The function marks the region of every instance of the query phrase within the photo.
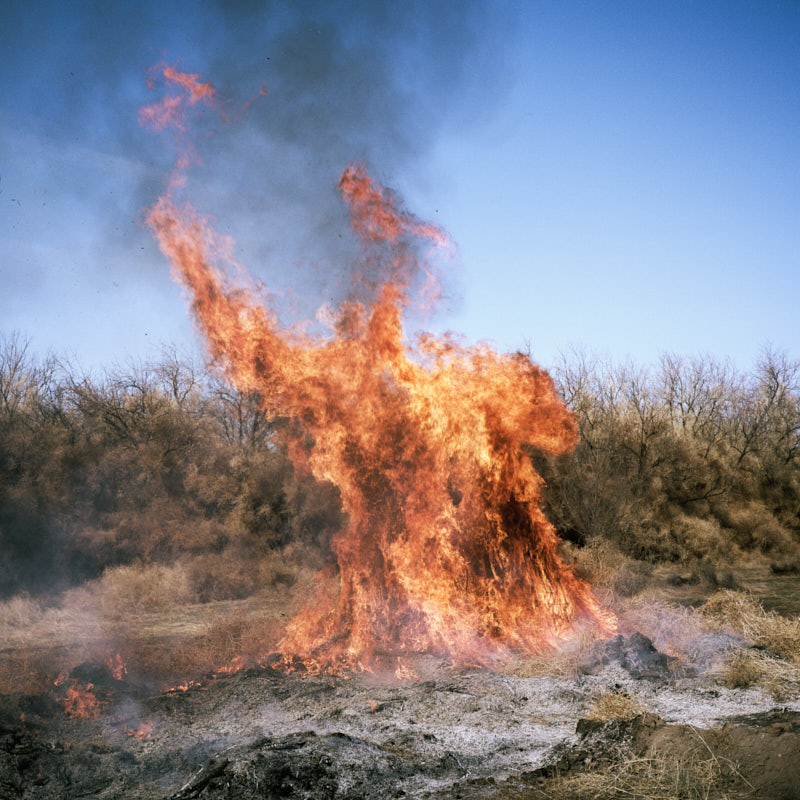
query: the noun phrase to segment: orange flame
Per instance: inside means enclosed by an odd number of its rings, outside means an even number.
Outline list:
[[[147,721],[143,721],[135,728],[127,726],[129,725],[123,723],[122,730],[125,735],[140,741],[144,740],[150,737],[155,727],[153,722]]]
[[[92,683],[83,684],[73,679],[64,696],[60,701],[65,714],[68,718],[83,719],[98,719],[103,709],[103,705],[93,692],[94,687]]]
[[[213,677],[215,678],[221,676],[236,674],[247,666],[247,661],[245,657],[241,655],[236,655],[228,665],[218,668],[213,671]]]
[[[139,112],[139,123],[161,131],[171,127],[183,130],[185,126],[184,122],[186,105],[193,106],[200,102],[211,104],[216,100],[216,92],[210,83],[200,83],[200,75],[181,72],[169,65],[161,64],[153,68],[153,72],[160,71],[165,83],[176,86],[179,93],[169,95],[158,102],[142,108]],[[150,89],[154,88],[154,80],[148,81]]]
[[[201,681],[189,680],[181,684],[167,687],[162,691],[169,693],[172,692],[186,692],[193,688],[197,688],[202,687]]]
[[[185,140],[187,109],[195,106],[199,103],[213,107],[217,99],[216,93],[211,83],[202,83],[198,74],[181,72],[169,65],[159,64],[150,71],[155,74],[160,72],[166,85],[176,88],[178,93],[168,95],[158,102],[140,109],[138,116],[140,124],[158,131],[170,128],[175,132],[180,144],[180,154],[175,171],[170,175],[169,185],[173,187],[181,182],[180,171],[186,169],[196,160],[195,151],[192,145]],[[155,88],[155,80],[151,77],[147,84],[150,89]]]
[[[126,664],[119,652],[113,655],[109,655],[105,662],[113,678],[119,681],[121,681],[128,672]]]
[[[168,193],[149,210],[147,219],[178,280],[189,289],[194,314],[214,359],[239,389],[260,391],[267,418],[288,420],[285,433],[293,463],[338,486],[349,523],[332,540],[339,574],[289,626],[281,645],[285,665],[301,662],[308,670],[370,669],[385,665],[404,675],[414,675],[402,658],[425,652],[490,666],[516,652],[538,652],[567,638],[580,624],[593,623],[603,635],[615,632],[615,616],[600,607],[589,588],[557,554],[557,534],[541,512],[541,481],[525,448],[559,455],[577,443],[576,422],[557,396],[551,377],[522,354],[501,355],[486,345],[466,346],[425,333],[410,345],[403,334],[403,313],[422,281],[435,277],[432,252],[422,254],[422,242],[439,251],[449,243],[443,231],[414,217],[360,165],[344,170],[338,186],[350,210],[353,229],[362,241],[368,271],[358,279],[371,288],[369,301],[350,300],[326,314],[333,331],[326,339],[286,329],[252,291],[232,288],[224,274],[231,247],[189,206],[179,207]]]

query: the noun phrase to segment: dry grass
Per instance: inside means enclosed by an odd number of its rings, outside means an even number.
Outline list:
[[[722,676],[723,683],[730,688],[747,688],[757,685],[777,701],[787,701],[800,697],[800,669],[793,664],[770,656],[766,653],[752,650],[739,650],[727,661]]]
[[[661,755],[649,758],[619,757],[609,766],[551,780],[546,786],[546,796],[555,800],[674,800],[709,800],[713,798],[731,798],[741,796],[724,791],[730,781],[716,758],[697,755],[684,758],[674,758]]]
[[[41,603],[31,598],[26,594],[20,594],[0,603],[0,630],[22,630],[30,628],[42,615],[43,608]]]
[[[622,554],[614,544],[606,540],[594,539],[582,548],[574,548],[564,547],[567,558],[575,561],[579,575],[588,581],[596,592],[602,596],[613,595],[619,597],[632,597],[642,591],[649,583],[653,570],[651,565],[630,558]]]
[[[313,572],[291,564],[270,569],[258,594],[248,599],[199,602],[189,578],[189,569],[182,566],[119,567],[106,571],[100,579],[66,592],[53,606],[21,595],[0,604],[0,693],[40,692],[58,675],[87,660],[102,662],[118,652],[127,665],[130,676],[160,684],[175,684],[230,665],[237,656],[252,662],[274,650],[286,624],[312,592]]]
[[[297,602],[283,597],[270,604],[259,598],[194,605],[154,613],[131,614],[108,625],[97,623],[87,626],[76,625],[47,630],[39,629],[0,653],[0,693],[26,692],[37,693],[48,687],[57,674],[68,671],[83,661],[106,662],[109,656],[119,653],[127,667],[129,678],[148,680],[156,685],[170,685],[197,678],[229,665],[239,656],[249,663],[274,650],[283,630],[286,609],[296,607]]]
[[[275,650],[284,630],[284,621],[264,611],[252,611],[244,616],[238,612],[211,620],[198,635],[182,640],[169,652],[162,651],[160,664],[152,654],[146,667],[150,673],[161,672],[183,677],[192,677],[230,668],[234,664],[257,664],[267,655]]]
[[[579,674],[581,664],[591,660],[591,655],[604,644],[604,640],[598,640],[596,632],[590,628],[585,628],[578,631],[575,636],[558,649],[536,656],[523,656],[508,662],[503,669],[503,673],[523,678],[544,677],[573,677]]]
[[[623,691],[607,691],[596,696],[585,717],[591,720],[603,722],[614,720],[630,720],[646,711],[644,705],[635,697]]]
[[[800,619],[791,619],[772,612],[765,611],[755,598],[744,592],[728,590],[721,590],[712,595],[700,610],[706,619],[715,624],[728,628],[756,646],[762,647],[771,654],[800,666]]]
[[[789,619],[773,612],[765,611],[755,598],[744,592],[723,590],[712,595],[699,611],[708,624],[734,632],[750,644],[763,649],[759,650],[745,649],[736,652],[727,660],[721,678],[728,687],[746,688],[757,685],[775,699],[781,701],[797,698],[800,694],[800,619]]]
[[[55,675],[62,671],[67,660],[62,655],[61,659],[49,655],[37,649],[29,648],[21,648],[11,652],[3,651],[0,655],[0,694],[9,694],[17,692],[33,694],[40,692],[43,687],[50,685]]]
[[[54,606],[47,606],[23,597],[15,597],[0,604],[0,640],[6,648],[44,646],[57,643],[66,645],[79,639],[84,639],[98,629],[98,618],[90,606],[85,603],[65,602]]]

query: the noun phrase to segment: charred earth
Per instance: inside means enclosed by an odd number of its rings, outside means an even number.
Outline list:
[[[636,797],[635,788],[659,780],[673,787],[671,796],[794,798],[800,796],[795,759],[800,750],[800,701],[777,706],[754,689],[727,689],[703,677],[685,675],[642,634],[612,639],[570,677],[533,676],[451,668],[432,660],[416,664],[420,679],[401,683],[393,676],[355,675],[350,677],[278,672],[268,667],[247,669],[188,688],[156,693],[97,664],[82,664],[48,694],[0,697],[0,798],[81,798],[304,798],[346,800],[399,797],[461,798]],[[97,700],[85,719],[68,716],[67,691],[89,693]],[[622,711],[607,719],[596,719],[597,698],[620,698]],[[693,794],[692,781],[706,782],[705,795]]]

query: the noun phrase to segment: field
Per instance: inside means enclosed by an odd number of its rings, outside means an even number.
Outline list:
[[[622,637],[614,644],[583,637],[554,654],[512,659],[498,672],[452,666],[443,659],[421,655],[404,681],[391,674],[327,676],[273,670],[263,655],[276,645],[287,617],[297,611],[312,587],[313,577],[248,599],[165,605],[154,610],[99,585],[71,591],[50,607],[19,596],[1,605],[0,718],[7,761],[0,761],[0,787],[16,797],[248,797],[261,790],[264,797],[365,798],[407,795],[434,798],[745,797],[758,785],[761,798],[780,797],[793,778],[776,755],[782,746],[790,756],[800,741],[800,612],[798,580],[751,568],[734,572],[737,590],[716,589],[707,583],[679,582],[674,571],[657,570],[637,597],[605,596],[619,614]],[[62,687],[71,683],[76,690],[89,686],[97,701],[84,716]],[[789,616],[765,611],[746,587]]]

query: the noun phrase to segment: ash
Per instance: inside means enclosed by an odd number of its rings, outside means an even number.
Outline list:
[[[348,800],[397,797],[442,798],[492,796],[510,782],[526,780],[564,748],[577,742],[576,724],[603,692],[626,692],[663,721],[712,729],[739,715],[766,713],[776,704],[757,690],[726,690],[708,677],[639,677],[624,658],[593,665],[594,673],[572,677],[530,677],[454,669],[423,659],[417,669],[422,679],[402,685],[392,678],[369,675],[347,677],[313,676],[255,668],[213,681],[206,686],[136,698],[129,686],[98,720],[68,719],[54,712],[41,697],[0,697],[0,798],[209,798],[282,797]],[[131,734],[142,723],[148,727],[141,739]],[[800,700],[781,706],[800,712]]]

